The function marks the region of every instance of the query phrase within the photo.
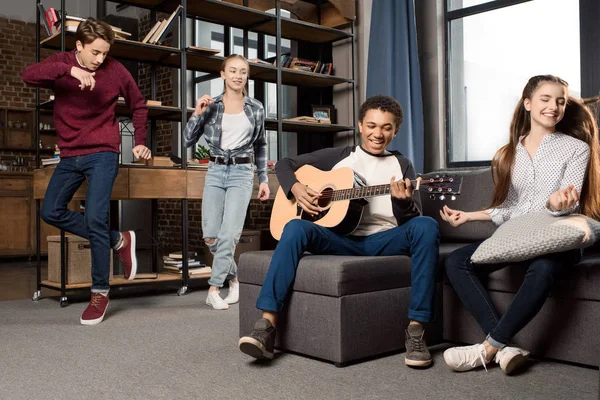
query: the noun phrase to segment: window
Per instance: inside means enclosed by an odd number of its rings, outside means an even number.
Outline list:
[[[463,163],[489,162],[498,148],[507,143],[509,136],[509,127],[514,108],[527,81],[531,76],[543,74],[557,75],[569,82],[570,94],[579,98],[581,91],[579,16],[579,1],[549,0],[522,1],[508,0],[485,1],[469,0],[448,0],[448,11],[446,15],[448,36],[447,48],[448,70],[447,90],[448,126],[448,166],[457,166]]]

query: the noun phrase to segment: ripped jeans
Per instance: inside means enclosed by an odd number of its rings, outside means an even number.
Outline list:
[[[237,266],[234,260],[235,248],[241,236],[250,199],[252,194],[254,179],[254,167],[252,163],[223,165],[210,162],[205,180],[202,205],[202,228],[204,240],[214,257],[213,261],[211,277],[208,282],[211,286],[222,287],[225,281],[235,278],[237,274]],[[215,239],[213,243],[209,243],[211,239]]]

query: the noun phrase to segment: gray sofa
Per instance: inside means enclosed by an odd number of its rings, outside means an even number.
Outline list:
[[[276,346],[280,349],[334,362],[338,366],[403,349],[408,306],[410,297],[410,258],[405,256],[387,257],[352,257],[307,255],[301,260],[285,311],[280,316]],[[531,350],[535,355],[596,366],[600,363],[600,291],[600,252],[586,251],[585,256],[569,277],[559,283],[540,313],[515,339],[515,344]],[[484,336],[473,318],[463,307],[443,273],[443,262],[450,252],[470,242],[487,238],[494,232],[495,226],[490,222],[475,222],[454,229],[440,219],[439,210],[444,203],[422,196],[424,213],[439,221],[441,236],[439,281],[436,302],[436,318],[426,331],[429,345],[445,341],[460,343],[473,343],[483,340]],[[271,251],[242,253],[239,268],[240,292],[240,336],[250,332],[254,322],[261,315],[255,304],[272,255]],[[463,175],[462,193],[455,201],[446,201],[450,207],[469,211],[484,208],[491,197],[492,185],[489,169],[444,172]],[[500,312],[504,311],[522,281],[523,271],[510,267],[489,275],[484,282]]]

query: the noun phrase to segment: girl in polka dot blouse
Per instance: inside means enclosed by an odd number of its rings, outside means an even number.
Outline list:
[[[441,210],[442,218],[454,227],[473,221],[491,220],[497,225],[521,215],[542,210],[557,216],[579,212],[591,218],[600,219],[600,171],[598,129],[593,116],[586,106],[600,99],[578,100],[568,95],[568,82],[551,75],[533,76],[529,80],[515,109],[510,128],[510,141],[496,153],[492,162],[492,174],[495,186],[492,202],[488,210],[471,212],[450,209],[446,206]],[[456,371],[464,371],[483,366],[495,360],[506,373],[510,373],[526,359],[528,352],[519,348],[507,346],[511,339],[536,316],[544,303],[558,274],[579,262],[582,253],[578,249],[534,258],[523,263],[528,269],[521,286],[504,315],[498,314],[489,295],[479,279],[477,273],[489,273],[508,266],[503,264],[475,264],[469,260],[482,242],[477,242],[454,251],[446,260],[445,266],[448,277],[465,307],[470,310],[487,337],[483,343],[470,346],[449,348],[444,354],[445,362]]]

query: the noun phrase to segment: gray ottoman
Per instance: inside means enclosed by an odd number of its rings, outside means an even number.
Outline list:
[[[411,292],[410,269],[410,258],[405,256],[380,257],[328,256],[306,255],[301,259],[294,284],[285,307],[278,320],[276,345],[278,349],[297,353],[333,362],[337,366],[343,366],[354,361],[404,349],[404,330],[409,321],[407,316]],[[272,257],[273,251],[244,252],[241,256],[239,265],[240,297],[239,315],[240,323],[240,336],[248,334],[252,329],[255,322],[261,315],[255,304]],[[436,300],[436,322],[427,325],[426,335],[429,345],[442,341],[441,284],[438,284]]]

